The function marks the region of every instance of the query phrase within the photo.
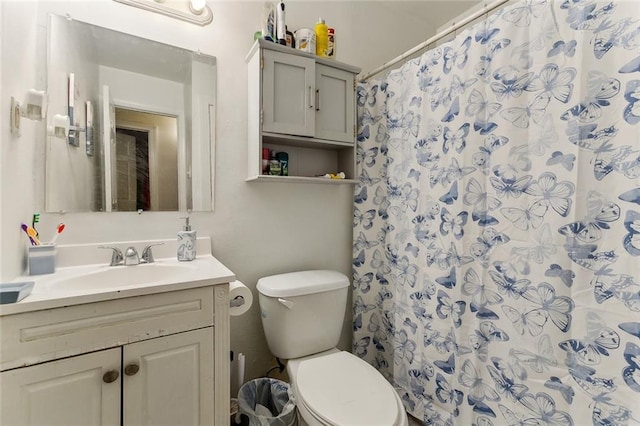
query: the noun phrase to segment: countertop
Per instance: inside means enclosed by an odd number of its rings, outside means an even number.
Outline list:
[[[58,267],[53,274],[17,277],[13,282],[34,281],[34,287],[30,295],[16,303],[0,305],[0,317],[34,311],[138,296],[228,283],[236,280],[235,274],[213,256],[207,243],[208,238],[202,239],[198,238],[198,256],[192,262],[178,262],[175,257],[156,258],[155,265],[160,267],[176,265],[184,269],[179,278],[175,278],[175,274],[159,278],[151,282],[121,285],[115,284],[105,288],[92,286],[91,275],[102,271],[117,272],[114,268],[121,268],[125,273],[132,268],[147,268],[155,264],[129,266],[109,266],[103,262],[90,264]],[[56,283],[69,279],[77,279],[83,276],[87,276],[87,285],[63,290],[56,288]],[[149,242],[116,243],[120,248],[131,244],[139,247]],[[60,246],[58,249],[60,258],[66,256],[67,247]],[[170,247],[158,251],[160,255],[168,253]],[[110,253],[101,253],[102,258],[110,258]],[[141,273],[145,269],[139,269],[132,272]],[[69,246],[73,251],[79,248]],[[174,242],[169,241],[169,246]]]

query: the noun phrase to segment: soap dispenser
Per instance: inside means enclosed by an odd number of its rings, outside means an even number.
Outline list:
[[[186,220],[182,231],[177,232],[177,240],[178,244],[177,255],[177,261],[191,261],[195,259],[196,255],[196,231],[192,231],[189,222],[189,217],[181,218]]]

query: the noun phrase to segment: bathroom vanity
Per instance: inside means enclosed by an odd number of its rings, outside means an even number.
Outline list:
[[[199,238],[199,256],[192,262],[177,262],[174,258],[157,258],[156,263],[132,266],[82,265],[60,268],[53,274],[25,278],[36,281],[32,294],[20,302],[0,306],[0,331],[3,337],[0,352],[0,383],[1,391],[0,424],[7,425],[48,424],[117,425],[167,424],[202,425],[227,424],[229,420],[229,308],[228,283],[235,279],[234,274],[212,256]]]

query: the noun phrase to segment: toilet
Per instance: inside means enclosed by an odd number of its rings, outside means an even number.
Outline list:
[[[263,327],[270,350],[276,357],[287,361],[287,371],[301,422],[310,426],[326,425],[345,426],[408,426],[408,419],[400,398],[392,386],[378,371],[365,361],[350,353],[336,348],[342,329],[350,281],[343,273],[327,270],[312,270],[270,276],[259,279],[257,285]]]

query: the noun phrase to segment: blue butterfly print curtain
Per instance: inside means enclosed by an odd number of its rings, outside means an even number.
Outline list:
[[[409,413],[433,425],[640,425],[640,1],[530,0],[512,2],[454,38],[381,77],[363,82],[356,88],[359,123],[357,146],[358,181],[354,201],[353,320],[353,352],[375,366],[396,388]]]

